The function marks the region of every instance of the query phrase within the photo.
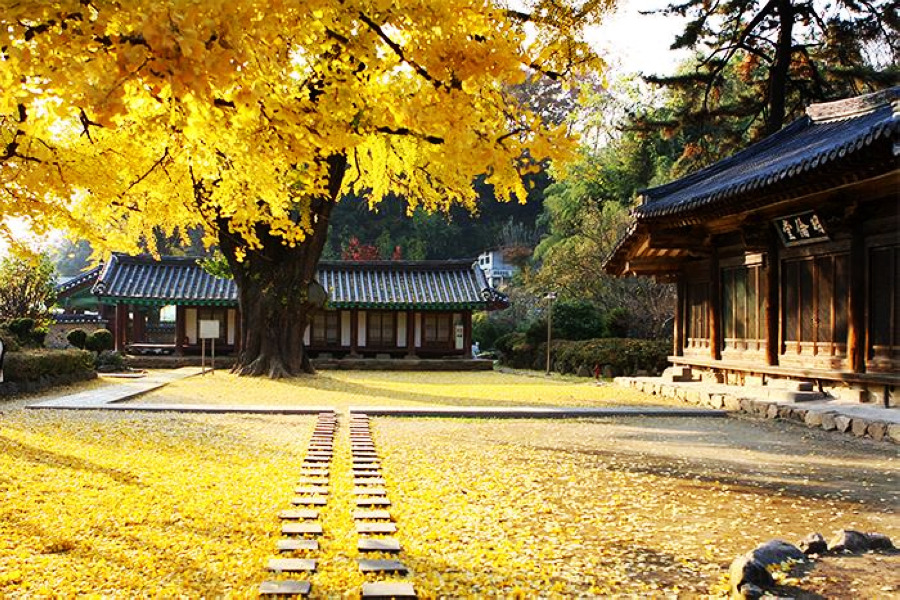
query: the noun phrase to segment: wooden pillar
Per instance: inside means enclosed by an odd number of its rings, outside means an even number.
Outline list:
[[[128,306],[122,303],[118,303],[115,308],[115,350],[118,352],[125,352],[125,348],[127,341],[126,333]]]
[[[358,309],[355,308],[350,311],[350,356],[353,357],[359,356],[357,351],[358,345],[359,321],[358,316]]]
[[[175,335],[175,351],[176,355],[183,355],[184,351],[184,341],[186,336],[185,309],[183,305],[176,305],[176,312]]]
[[[674,325],[674,342],[673,355],[678,356],[682,356],[684,347],[685,331],[686,281],[686,277],[684,273],[679,273],[677,277],[676,288],[676,307]]]
[[[407,357],[413,358],[416,357],[415,338],[415,331],[416,327],[414,310],[407,310]]]
[[[847,352],[848,364],[850,371],[857,373],[863,373],[866,369],[866,329],[865,325],[866,269],[865,247],[861,219],[855,219],[852,228],[849,274],[848,325]]]
[[[135,343],[145,342],[145,329],[146,311],[138,309],[136,305],[133,310],[132,327],[132,341]]]
[[[710,259],[710,289],[708,310],[709,322],[709,333],[710,355],[713,360],[721,360],[721,348],[719,343],[721,336],[721,277],[719,270],[718,248],[713,244]]]
[[[767,264],[765,273],[766,283],[765,323],[766,343],[766,363],[770,366],[777,366],[779,362],[779,356],[781,351],[780,336],[780,317],[781,311],[780,300],[781,296],[779,242],[777,236],[774,232],[770,232],[766,257]]]
[[[234,321],[235,325],[234,344],[234,354],[239,356],[242,349],[242,313],[239,307],[235,309],[235,317]]]

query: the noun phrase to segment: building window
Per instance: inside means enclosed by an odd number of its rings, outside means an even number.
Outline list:
[[[726,269],[722,270],[722,311],[724,342],[724,350],[763,350],[765,341],[765,280],[762,268],[757,265]]]
[[[316,313],[313,317],[311,325],[311,333],[310,338],[313,345],[326,345],[331,346],[340,344],[340,324],[338,311],[324,311]]]
[[[396,317],[395,313],[386,311],[372,311],[367,313],[366,318],[367,346],[380,347],[396,347]]]
[[[823,355],[840,356],[846,353],[849,254],[843,253],[787,261],[783,262],[783,336],[785,354]]]
[[[430,313],[423,315],[423,335],[422,339],[424,347],[437,347],[442,348],[451,347],[453,343],[452,332],[452,315],[444,313]]]

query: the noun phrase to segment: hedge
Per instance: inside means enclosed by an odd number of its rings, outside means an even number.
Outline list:
[[[63,378],[69,380],[85,379],[95,376],[95,354],[88,351],[71,349],[67,350],[37,351],[11,352],[5,355],[3,366],[4,378],[6,382],[33,382]]]
[[[659,373],[667,367],[667,357],[671,351],[672,343],[668,340],[652,340],[625,338],[599,338],[590,340],[578,341],[559,340],[552,343],[551,354],[552,370],[561,373],[570,373],[589,376],[593,373],[595,366],[599,366],[606,376],[632,375],[640,371]],[[502,354],[501,363],[515,368],[544,369],[546,364],[546,343],[529,344],[523,334],[516,333],[498,338],[497,345]]]

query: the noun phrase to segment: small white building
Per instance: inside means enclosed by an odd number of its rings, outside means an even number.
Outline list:
[[[508,285],[511,280],[515,270],[514,266],[504,261],[502,250],[498,248],[482,252],[478,257],[478,264],[484,272],[490,286],[496,289],[500,289]]]

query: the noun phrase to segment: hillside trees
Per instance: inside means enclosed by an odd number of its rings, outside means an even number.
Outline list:
[[[136,250],[141,239],[152,252],[155,238],[202,226],[209,242],[217,243],[233,271],[242,310],[242,351],[236,368],[241,374],[287,376],[311,370],[301,342],[309,314],[322,306],[326,295],[314,278],[335,201],[344,193],[364,194],[373,208],[391,191],[403,197],[409,210],[447,211],[451,205],[474,209],[477,197],[470,183],[483,173],[499,200],[525,199],[524,177],[546,160],[565,158],[572,146],[564,126],[554,125],[515,100],[507,86],[537,75],[561,81],[603,66],[580,38],[584,28],[597,22],[611,0],[574,1],[536,0],[517,10],[470,0],[418,1],[398,7],[382,0],[315,0],[301,4],[276,0],[135,0],[125,8],[113,1],[14,2],[0,14],[3,42],[0,78],[0,215],[26,218],[37,232],[59,227],[99,248]],[[1,221],[0,235],[11,237]]]

